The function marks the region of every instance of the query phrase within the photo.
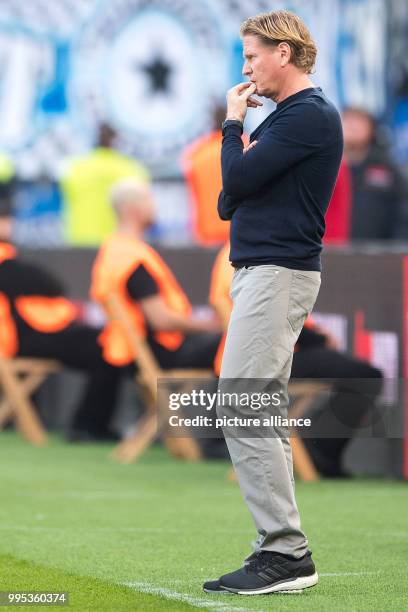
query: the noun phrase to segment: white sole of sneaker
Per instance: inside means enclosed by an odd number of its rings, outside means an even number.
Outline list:
[[[302,593],[304,589],[315,586],[318,582],[318,575],[316,571],[313,575],[296,578],[295,580],[287,581],[264,588],[251,591],[238,591],[226,589],[240,595],[257,595],[273,593],[277,593],[298,594]]]

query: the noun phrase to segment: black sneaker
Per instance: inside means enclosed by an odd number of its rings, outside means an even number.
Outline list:
[[[231,591],[229,591],[221,587],[220,580],[215,580],[213,581],[209,581],[204,583],[203,588],[204,591],[208,593],[215,594],[223,594],[232,595]]]
[[[239,570],[222,576],[218,581],[206,582],[203,590],[208,593],[220,594],[226,592],[250,595],[280,592],[297,593],[317,584],[318,578],[310,551],[299,559],[291,556],[275,552],[261,551],[249,563]]]

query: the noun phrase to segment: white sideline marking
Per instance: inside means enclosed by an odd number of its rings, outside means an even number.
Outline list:
[[[123,500],[154,499],[160,499],[161,495],[159,491],[102,491],[61,490],[63,491],[55,491],[51,493],[38,492],[34,491],[21,491],[16,494],[20,497],[29,498],[61,498],[78,499],[81,501],[102,501],[106,500],[110,501]],[[225,497],[235,497],[235,490],[227,491],[214,494],[205,494],[206,499],[210,498],[219,499],[220,496]],[[204,495],[196,496],[198,499],[205,496]]]
[[[372,531],[366,531],[362,532],[361,530],[351,529],[344,530],[344,528],[338,528],[337,531],[341,529],[343,533],[352,534],[358,534],[365,537],[369,538],[378,537],[383,537],[387,538],[391,537],[396,538],[402,538],[404,539],[408,538],[408,531],[383,531],[379,530],[374,532]],[[333,528],[330,529],[333,530]]]
[[[401,531],[399,532],[380,532],[380,535],[382,535],[386,537],[405,538],[407,538],[408,536],[408,532]]]
[[[23,491],[18,493],[18,496],[26,498],[61,498],[78,499],[81,501],[95,501],[99,500],[103,501],[132,500],[157,498],[161,497],[159,493],[143,492],[136,492],[132,491],[128,492],[120,491],[84,491],[67,490],[63,491],[57,491],[52,493],[32,492]]]
[[[172,590],[168,588],[155,586],[148,583],[128,581],[130,582],[121,582],[120,585],[130,588],[139,592],[161,596],[167,599],[184,602],[198,608],[204,608],[218,612],[249,612],[249,609],[232,605],[221,601],[211,601],[207,599],[195,597],[191,595]],[[378,574],[378,572],[333,572],[329,573],[322,573],[318,576],[325,577],[336,577],[347,576],[351,577],[364,576]],[[177,583],[188,583],[191,581],[186,581],[178,580]],[[220,597],[232,597],[228,595],[220,595]]]
[[[332,577],[351,576],[355,576],[353,577],[372,575],[378,574],[380,572],[371,571],[373,572],[336,572],[320,573],[319,571],[319,577]]]
[[[96,532],[110,532],[114,533],[121,532],[127,533],[128,532],[135,532],[140,533],[145,532],[152,533],[163,532],[180,534],[180,529],[169,529],[149,527],[120,527],[116,528],[110,527],[94,527],[92,528],[82,528],[89,533]],[[30,526],[8,525],[0,525],[0,530],[12,530],[47,531],[51,532],[58,531],[67,531],[72,530],[79,531],[82,527],[75,526],[71,527],[65,526],[44,526],[34,525]]]
[[[130,533],[134,532],[137,533],[165,533],[180,534],[180,529],[176,528],[148,527],[102,527],[104,526],[88,528],[75,526],[76,527],[60,526],[46,526],[34,525],[30,526],[8,525],[0,525],[0,530],[34,530],[43,531],[66,530],[73,530],[77,531],[83,529],[90,533],[102,531],[103,532],[111,532],[115,533],[119,532]],[[230,534],[232,533],[247,534],[248,532],[244,530],[212,530],[212,533],[217,534]],[[36,520],[44,520],[39,518]]]
[[[183,602],[199,608],[205,608],[219,612],[227,611],[242,612],[248,612],[249,608],[238,607],[219,601],[211,601],[207,599],[195,597],[187,594],[171,590],[167,588],[153,586],[147,583],[133,582],[122,582],[121,585],[135,590],[139,592],[156,595],[159,595],[167,599]],[[221,595],[221,597],[231,597],[228,595]],[[213,597],[210,594],[209,597]]]

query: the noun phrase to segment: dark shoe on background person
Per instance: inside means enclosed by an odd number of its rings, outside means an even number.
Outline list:
[[[205,459],[214,460],[228,460],[230,456],[229,457],[229,452],[224,438],[220,439],[216,438],[211,438],[207,439],[203,438],[198,440],[200,444],[201,450]]]
[[[318,578],[310,551],[298,560],[292,556],[275,552],[261,551],[247,564],[237,571],[221,576],[219,580],[206,582],[203,586],[204,592],[218,594],[232,593],[244,595],[250,595],[287,592],[289,593],[300,592],[304,589],[314,586],[318,583]]]
[[[118,434],[109,431],[103,432],[94,432],[83,430],[77,430],[73,429],[67,432],[66,437],[67,441],[73,443],[97,443],[118,442],[121,438]]]
[[[353,476],[342,468],[341,456],[330,456],[321,449],[318,444],[319,440],[311,438],[303,438],[303,443],[307,450],[317,470],[321,476],[328,478],[350,478]]]

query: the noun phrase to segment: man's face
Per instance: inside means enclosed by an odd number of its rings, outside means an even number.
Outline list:
[[[242,71],[243,75],[248,77],[250,81],[256,84],[256,93],[267,98],[275,99],[279,91],[280,82],[282,74],[282,67],[287,63],[283,60],[281,50],[278,46],[266,45],[255,35],[247,35],[243,37],[243,53],[245,62]]]
[[[0,217],[0,241],[10,241],[12,236],[12,218],[10,215],[9,217],[5,216],[4,217]]]
[[[371,122],[368,117],[356,112],[345,112],[342,117],[343,130],[344,138],[345,148],[353,150],[366,148],[371,144],[373,137],[373,130]]]

